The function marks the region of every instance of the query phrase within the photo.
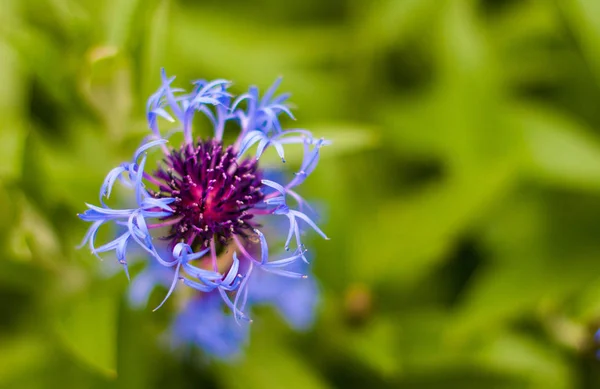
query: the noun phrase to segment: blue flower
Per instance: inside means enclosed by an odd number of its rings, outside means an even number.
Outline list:
[[[133,154],[133,158],[109,171],[100,189],[100,205],[87,204],[88,209],[78,216],[91,224],[82,242],[95,255],[113,251],[128,276],[128,254],[139,247],[148,254],[150,264],[133,282],[132,301],[142,305],[154,285],[162,284],[169,290],[157,308],[163,305],[180,284],[197,292],[176,320],[183,339],[192,339],[212,354],[229,354],[218,350],[233,350],[233,339],[241,339],[239,323],[251,321],[244,311],[247,306],[268,302],[275,305],[292,326],[302,328],[312,320],[316,298],[316,285],[313,280],[306,280],[307,249],[302,240],[305,229],[312,230],[327,240],[326,235],[303,210],[309,206],[296,190],[317,167],[322,147],[330,144],[327,140],[314,138],[309,131],[302,129],[284,129],[281,120],[284,116],[294,119],[287,101],[289,94],[274,96],[280,79],[261,97],[256,87],[236,98],[228,92],[228,80],[195,81],[190,92],[172,87],[175,77],[167,77],[163,69],[160,88],[147,100],[147,117],[150,135]],[[267,148],[273,147],[284,162],[284,146],[293,143],[304,145],[304,154],[300,168],[290,181],[266,179],[267,173],[258,160]],[[111,207],[105,203],[117,181],[130,189],[131,198],[121,202],[135,206],[123,209]],[[213,125],[213,136],[208,139],[194,138],[192,126],[194,115],[199,112]],[[283,237],[265,236],[261,228],[277,218],[285,218],[288,228]],[[163,120],[176,124],[184,139],[180,146],[168,144],[169,135],[161,132],[160,125]],[[231,339],[218,346],[209,342],[210,325],[192,324],[199,320],[212,322],[223,333],[229,333]],[[117,236],[98,246],[96,240],[98,229],[107,224],[116,226]],[[269,254],[269,246],[278,242],[289,252],[285,257],[274,259]],[[232,145],[223,144],[224,131],[237,126],[239,132]],[[158,154],[156,168],[150,172],[145,170],[148,159]],[[222,304],[233,312],[232,317],[223,316]],[[257,149],[253,158],[245,155],[254,145]]]

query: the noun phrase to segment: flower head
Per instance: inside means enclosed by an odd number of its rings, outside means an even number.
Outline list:
[[[128,276],[128,253],[137,246],[147,253],[150,262],[147,267],[134,281],[133,300],[141,303],[155,285],[163,284],[169,289],[165,298],[157,308],[163,305],[180,283],[197,291],[177,318],[174,328],[180,339],[192,339],[219,354],[218,350],[230,351],[235,349],[210,337],[210,333],[236,333],[231,339],[242,339],[243,330],[230,328],[232,317],[222,317],[222,304],[228,306],[233,314],[234,323],[242,319],[249,320],[244,307],[269,300],[280,309],[293,325],[303,328],[313,313],[299,312],[283,295],[295,296],[298,307],[307,306],[298,291],[303,290],[297,283],[276,281],[275,276],[294,278],[308,286],[315,284],[303,279],[307,276],[299,267],[307,263],[305,246],[302,241],[302,232],[307,227],[327,239],[322,231],[304,211],[308,205],[295,189],[316,169],[321,148],[330,143],[322,139],[315,139],[309,131],[301,129],[284,130],[279,116],[294,118],[286,102],[288,95],[274,96],[280,79],[261,97],[256,87],[236,98],[228,92],[229,80],[195,81],[191,92],[171,87],[175,77],[168,78],[163,70],[161,87],[148,99],[147,118],[151,134],[134,153],[132,159],[117,166],[108,173],[100,190],[100,206],[87,204],[88,209],[79,217],[91,224],[81,246],[87,244],[94,255],[113,250]],[[304,145],[304,155],[300,168],[291,180],[284,182],[267,179],[268,171],[260,164],[260,158],[269,147],[273,147],[284,162],[284,146],[293,143]],[[288,230],[279,236],[269,236],[269,242],[279,238],[288,255],[274,260],[269,254],[269,243],[261,228],[273,218],[284,218]],[[122,209],[109,207],[105,202],[117,180],[130,189],[131,198],[123,202],[134,206]],[[192,130],[193,117],[198,113],[207,118],[215,130],[210,138],[194,137]],[[183,144],[171,145],[159,125],[164,120],[174,123],[183,134]],[[95,243],[97,233],[104,224],[113,224],[119,232],[115,238],[99,246]],[[223,138],[227,122],[238,126],[239,132],[232,145],[224,145]],[[153,170],[146,168],[148,159],[160,151],[163,155],[157,158]],[[248,153],[254,146],[257,150],[252,156]],[[198,324],[210,320],[210,325]]]

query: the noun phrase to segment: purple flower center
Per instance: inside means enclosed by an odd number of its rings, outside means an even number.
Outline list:
[[[163,220],[163,224],[171,226],[171,233],[167,238],[174,239],[174,243],[183,242],[191,246],[196,244],[206,248],[214,237],[224,245],[233,233],[245,237],[257,226],[252,221],[253,215],[251,209],[265,197],[260,189],[262,174],[258,169],[256,159],[246,159],[238,162],[232,146],[223,149],[222,143],[215,140],[203,141],[199,140],[196,146],[184,145],[178,150],[173,149],[153,175],[159,191],[152,193],[156,197],[168,197],[175,198],[175,202],[170,205],[174,212],[172,216]]]

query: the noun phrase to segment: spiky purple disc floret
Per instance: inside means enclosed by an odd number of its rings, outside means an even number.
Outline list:
[[[170,233],[167,238],[175,242],[185,242],[190,246],[207,248],[214,236],[222,244],[226,244],[233,234],[244,237],[253,231],[258,225],[252,221],[254,215],[251,210],[265,197],[260,189],[262,174],[258,169],[255,158],[238,161],[232,145],[224,148],[219,140],[197,141],[195,146],[184,145],[178,150],[171,150],[157,171],[153,173],[154,181],[159,188],[152,194],[157,198],[175,198],[171,206],[174,213],[163,219],[163,223],[170,226]]]

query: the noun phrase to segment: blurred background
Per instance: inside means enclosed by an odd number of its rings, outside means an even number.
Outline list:
[[[0,388],[403,388],[599,388],[600,372],[593,335],[600,324],[600,2],[596,0],[229,0],[88,0],[0,0]],[[88,226],[76,217],[86,202],[94,202],[104,175],[116,164],[127,159],[146,133],[145,102],[159,84],[159,69],[164,66],[182,87],[196,78],[234,79],[233,91],[239,93],[253,83],[265,89],[278,76],[284,76],[282,91],[292,91],[298,125],[335,141],[323,151],[320,165],[300,192],[323,209],[321,225],[332,241],[311,237],[315,269],[323,294],[317,322],[309,333],[294,333],[269,308],[256,313],[246,358],[235,363],[205,363],[200,356],[169,352],[162,341],[173,312],[129,309],[124,297],[128,284],[124,274],[76,247]]]

